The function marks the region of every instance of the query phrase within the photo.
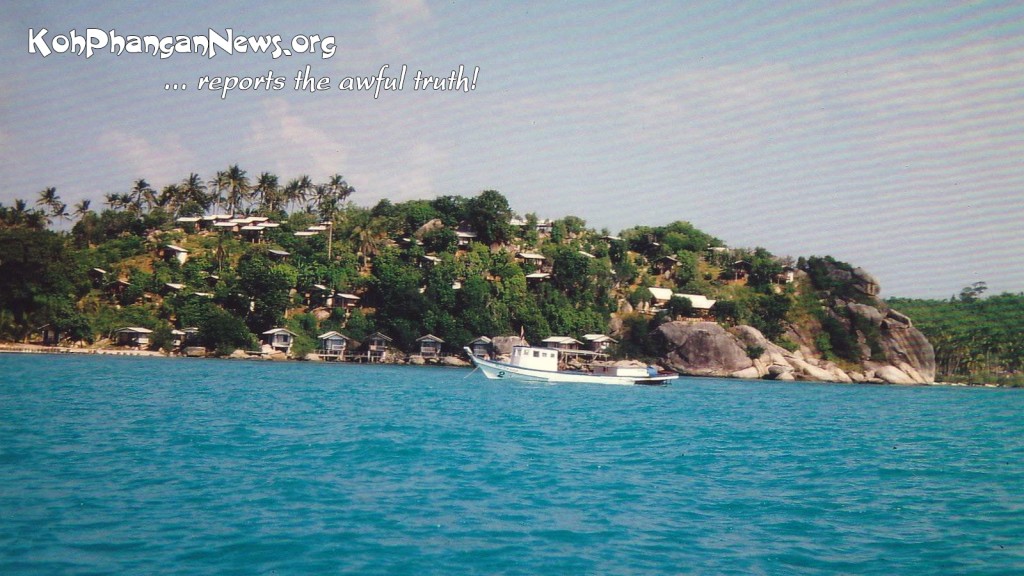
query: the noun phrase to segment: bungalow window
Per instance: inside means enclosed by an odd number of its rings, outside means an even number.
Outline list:
[[[537,351],[533,351],[533,357],[539,357],[539,352]]]

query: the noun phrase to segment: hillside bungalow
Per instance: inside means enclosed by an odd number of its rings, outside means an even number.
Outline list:
[[[672,296],[672,290],[667,288],[653,287],[649,287],[648,290],[652,296],[652,306],[658,309],[668,303]]]
[[[532,272],[534,273],[526,274],[525,279],[530,283],[538,283],[547,280],[551,278],[551,274],[544,272]]]
[[[189,327],[182,329],[175,329],[171,331],[172,339],[172,345],[176,348],[182,348],[191,345],[198,340],[199,334],[198,328],[194,327]]]
[[[180,265],[184,265],[188,259],[189,251],[186,249],[176,245],[168,244],[161,248],[161,257],[166,261],[176,260]]]
[[[368,337],[366,342],[367,360],[371,362],[378,362],[383,361],[389,347],[393,340],[389,337],[379,332],[375,332]]]
[[[186,285],[181,283],[165,283],[162,292],[165,294],[176,293],[181,291],[185,289]]]
[[[343,360],[351,339],[347,336],[336,331],[330,331],[318,336],[318,353],[323,360],[334,361]]]
[[[520,252],[515,255],[517,260],[524,264],[528,264],[536,267],[536,269],[543,272],[550,271],[546,265],[546,259],[544,255],[536,253],[526,252]]]
[[[438,337],[431,334],[428,334],[417,339],[420,346],[420,356],[426,359],[436,359],[442,357],[444,341]]]
[[[491,339],[485,336],[481,336],[467,343],[467,346],[470,350],[473,356],[488,358],[492,357],[493,351],[493,344]]]
[[[543,340],[542,342],[545,347],[561,350],[579,350],[583,343],[573,338],[566,336],[553,336]]]
[[[87,274],[92,282],[93,286],[98,288],[102,285],[104,278],[108,272],[106,270],[99,268],[91,268]]]
[[[749,275],[752,270],[752,264],[744,260],[739,260],[732,263],[733,280],[745,280]]]
[[[466,248],[471,242],[476,240],[477,236],[477,232],[470,230],[456,230],[457,244],[458,248]]]
[[[689,300],[693,309],[693,315],[696,317],[705,318],[709,316],[712,308],[713,308],[717,300],[712,300],[703,295],[693,294],[676,293],[672,296],[677,297],[685,298]]]
[[[588,347],[591,351],[598,353],[605,353],[610,346],[617,343],[617,341],[609,336],[602,334],[586,334],[584,337]]]
[[[267,250],[268,257],[272,260],[283,261],[287,259],[291,254],[287,251],[272,249]]]
[[[145,328],[137,327],[126,327],[120,329],[115,332],[117,345],[143,348],[148,346],[150,342],[150,335],[153,331]]]
[[[122,295],[124,292],[131,284],[129,281],[122,279],[118,279],[107,285],[107,291],[111,294],[117,296]]]
[[[672,256],[663,256],[653,261],[652,266],[657,274],[667,276],[680,263],[678,259]]]
[[[273,351],[282,352],[286,354],[290,352],[296,334],[284,328],[273,328],[262,333],[262,340],[264,344],[270,347]]]
[[[360,299],[360,297],[356,295],[348,293],[339,293],[341,292],[335,294],[333,303],[335,307],[342,308],[348,311],[358,306]]]

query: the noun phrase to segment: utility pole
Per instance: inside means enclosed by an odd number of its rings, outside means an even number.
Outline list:
[[[332,260],[332,250],[333,228],[333,219],[326,221],[328,229],[328,238],[327,249],[328,261],[331,262]]]

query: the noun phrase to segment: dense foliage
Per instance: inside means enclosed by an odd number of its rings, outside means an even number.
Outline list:
[[[1019,385],[1024,384],[1024,294],[1003,294],[982,298],[984,283],[978,283],[964,289],[959,296],[946,300],[928,300],[897,298],[888,300],[890,305],[897,307],[913,319],[914,325],[923,332],[935,348],[937,371],[942,379],[957,381],[986,382],[1001,381]]]

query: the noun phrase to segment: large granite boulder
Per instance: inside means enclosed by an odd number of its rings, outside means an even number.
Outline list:
[[[934,348],[924,335],[916,328],[912,324],[906,316],[890,310],[880,324],[881,344],[887,361],[895,367],[906,373],[917,383],[934,383],[936,370]]]
[[[721,326],[713,322],[702,322],[694,323],[679,321],[673,321],[661,325],[656,330],[656,335],[662,339],[667,352],[664,361],[670,368],[683,374],[692,375],[728,377],[740,372],[745,375],[751,373],[747,370],[755,365],[737,338],[728,332]]]

